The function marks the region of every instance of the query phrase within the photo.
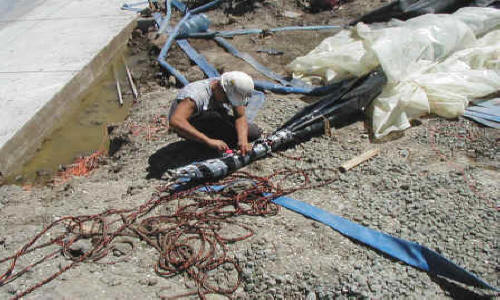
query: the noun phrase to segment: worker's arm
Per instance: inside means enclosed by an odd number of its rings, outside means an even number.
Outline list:
[[[171,128],[175,130],[178,135],[184,138],[193,140],[201,142],[206,144],[212,148],[216,149],[219,151],[224,151],[229,148],[225,142],[221,140],[212,139],[208,137],[193,126],[189,123],[189,119],[195,111],[196,107],[194,102],[191,98],[186,98],[178,103],[175,111],[170,119],[170,124]]]
[[[248,142],[248,126],[246,114],[246,106],[238,106],[233,109],[233,111],[235,118],[235,125],[237,133],[238,141],[238,146],[240,150],[242,155],[246,155],[248,151],[252,149]]]

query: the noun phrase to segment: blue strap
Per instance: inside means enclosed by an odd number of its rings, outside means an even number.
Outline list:
[[[272,200],[272,202],[286,208],[329,226],[343,235],[375,249],[418,269],[469,285],[479,287],[496,291],[500,290],[492,286],[474,274],[466,270],[434,251],[417,243],[398,238],[385,233],[368,228],[350,221],[346,219],[304,202],[293,199],[285,196],[281,196]],[[225,185],[213,185],[199,188],[198,190],[204,192],[218,192],[226,187]],[[189,187],[188,181],[183,184],[178,184],[173,187],[174,191],[180,191]],[[264,194],[268,196],[272,194]]]
[[[500,98],[494,98],[496,99],[485,100],[478,102],[475,103],[475,105],[482,107],[488,108],[492,108],[496,109],[500,108]],[[500,115],[500,111],[499,113],[497,109],[497,113],[494,114]]]
[[[315,87],[307,86],[303,87],[297,86],[286,86],[270,82],[269,81],[255,80],[254,83],[256,89],[261,90],[267,90],[271,91],[275,93],[284,94],[302,94],[314,96],[318,96],[325,95],[331,93],[334,89],[338,88],[338,84],[334,83],[323,86]]]
[[[499,118],[499,122],[500,120],[500,106],[496,105],[490,105],[486,102],[487,103],[481,103],[477,106],[469,106],[466,110],[490,115]]]
[[[205,57],[196,51],[196,49],[191,46],[187,40],[177,40],[176,42],[183,51],[188,55],[190,59],[196,63],[205,74],[209,77],[216,77],[220,76],[220,75],[216,68],[209,64]],[[196,10],[191,11],[190,14],[194,14],[210,8],[216,5],[221,2],[216,0],[207,4],[208,5],[201,6]],[[186,11],[186,5],[176,0],[172,0],[171,3],[174,7],[183,12]],[[170,34],[174,36],[174,33]]]
[[[237,49],[230,43],[223,38],[219,37],[215,37],[214,39],[218,44],[224,48],[230,53],[239,58],[243,60],[249,64],[261,73],[269,78],[277,81],[284,85],[291,85],[291,83],[287,81],[281,76],[275,73],[271,70],[261,64],[250,55],[247,53],[241,52]]]
[[[152,15],[158,27],[160,27],[162,23],[163,18],[161,14],[162,13],[157,12],[153,12],[155,13],[152,13]]]
[[[398,238],[360,225],[304,202],[298,201],[288,197],[279,197],[273,200],[274,203],[301,214],[329,226],[335,230],[348,237],[371,247],[416,268],[469,285],[476,286],[496,291],[500,291],[492,286],[477,276],[471,273],[434,251],[419,244]]]
[[[181,20],[176,26],[172,32],[161,50],[159,55],[157,59],[158,63],[170,73],[176,77],[178,81],[185,85],[189,84],[189,81],[177,70],[172,66],[166,62],[166,57],[169,49],[178,33],[183,22],[185,22],[190,16],[189,11]],[[158,25],[160,26],[162,20],[157,20]]]
[[[409,265],[424,271],[466,284],[496,291],[500,290],[492,286],[474,274],[466,270],[434,251],[417,243],[398,238],[385,233],[368,228],[350,221],[346,219],[304,202],[293,199],[285,196],[281,196],[272,200],[272,202],[286,208],[329,226],[343,235],[384,253]],[[207,192],[218,192],[223,189],[226,185],[215,185],[202,187],[198,191]],[[180,191],[186,189],[188,185],[176,185],[173,190]]]
[[[177,9],[181,12],[184,13],[186,11],[187,7],[185,4],[177,0],[172,0],[172,3],[171,4]]]
[[[274,93],[287,94],[293,93],[298,94],[307,94],[311,93],[313,89],[305,87],[306,88],[300,87],[286,86],[267,81],[257,80],[254,81],[255,87],[256,89],[263,90],[268,90],[274,92]]]
[[[184,22],[185,22],[191,17],[191,13],[187,12],[186,14],[179,22],[174,28],[172,32],[170,34],[168,38],[160,52],[159,57],[158,55],[158,60],[165,60],[165,59],[167,55],[168,51],[176,38]]]
[[[291,83],[285,80],[280,76],[261,64],[257,61],[251,56],[247,53],[242,53],[238,51],[235,47],[228,42],[222,38],[215,38],[215,41],[223,47],[229,52],[235,56],[245,61],[251,65],[260,72],[268,77],[277,81],[284,85],[290,85]],[[193,54],[197,51],[193,49],[189,49],[185,42],[181,47],[190,57],[203,71],[208,77],[215,77],[220,75],[213,67],[209,65],[205,58],[198,54]],[[196,9],[191,11],[191,14],[202,11],[211,7],[218,4],[220,1],[216,0],[207,4]],[[172,5],[182,11],[186,9],[185,5],[176,0],[172,0]]]
[[[176,40],[177,45],[188,55],[190,59],[194,61],[202,70],[208,77],[216,77],[221,76],[216,69],[208,63],[208,61],[191,46],[187,40]],[[189,81],[177,70],[167,63],[165,59],[169,46],[167,41],[163,48],[158,60],[163,67],[173,75],[184,85],[189,84]],[[159,18],[155,17],[156,22],[160,27],[164,26],[166,31],[168,27],[168,16],[163,19],[159,15]],[[175,35],[175,30],[171,34],[171,35]],[[173,39],[169,39],[169,41],[173,41]],[[169,4],[167,0],[167,5]]]
[[[487,113],[480,111],[476,111],[469,108],[464,112],[464,116],[478,117],[484,119],[496,122],[500,122],[500,117],[499,115],[495,115],[488,113]],[[476,108],[477,110],[480,108]]]
[[[188,55],[191,60],[195,62],[206,75],[210,78],[215,77],[219,77],[220,75],[218,71],[211,65],[209,63],[205,58],[204,56],[200,54],[191,46],[187,40],[177,40],[177,43],[182,50]]]
[[[477,117],[469,115],[466,110],[464,116],[481,124],[485,126],[497,129],[500,129],[500,123],[484,119],[480,117]]]
[[[189,84],[189,82],[179,71],[169,64],[164,60],[158,60],[159,64],[164,68],[178,80],[181,84],[185,86],[185,85]]]

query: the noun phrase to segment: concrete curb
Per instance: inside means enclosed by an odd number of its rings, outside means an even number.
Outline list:
[[[46,137],[52,133],[64,114],[76,106],[84,94],[94,81],[104,74],[108,64],[122,49],[126,44],[132,32],[137,25],[138,16],[131,22],[105,47],[83,68],[39,111],[9,140],[8,140],[0,150],[0,171],[3,176],[8,176],[17,170],[20,170],[24,163],[31,159]]]

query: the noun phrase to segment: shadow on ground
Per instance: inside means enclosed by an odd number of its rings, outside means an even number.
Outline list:
[[[172,143],[160,149],[149,157],[148,161],[149,165],[147,169],[148,173],[147,178],[149,179],[154,178],[161,179],[162,175],[166,173],[168,170],[184,166],[193,162],[219,157],[220,155],[217,151],[197,142],[186,140]]]
[[[463,300],[470,299],[480,299],[478,300],[494,299],[495,296],[486,294],[482,294],[478,293],[471,288],[469,288],[465,285],[458,283],[452,281],[429,272],[426,272],[430,279],[432,281],[439,285],[442,290],[446,292],[447,296],[449,296],[453,299]],[[398,259],[391,256],[377,249],[371,247],[355,239],[346,236],[351,242],[368,250],[375,252],[394,263],[402,263],[403,265],[407,265],[403,262],[403,263]],[[425,272],[427,271],[420,270],[417,268],[420,272]],[[487,293],[494,293],[496,292],[487,291]]]
[[[458,284],[443,278],[433,275],[429,274],[430,279],[434,282],[438,284],[443,290],[447,292],[449,296],[453,299],[463,300],[468,299],[493,299],[496,297],[492,295],[481,295],[472,290],[470,290]]]

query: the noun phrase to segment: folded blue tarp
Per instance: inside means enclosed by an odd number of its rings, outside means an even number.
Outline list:
[[[355,223],[309,204],[287,197],[277,197],[273,202],[286,208],[294,211],[329,226],[345,236],[386,254],[407,264],[427,272],[469,285],[497,291],[500,291],[486,282],[474,274],[466,270],[434,251],[419,244],[395,237],[388,234],[371,229]]]
[[[434,251],[417,243],[398,238],[385,233],[368,228],[353,222],[307,203],[283,196],[271,200],[276,204],[286,208],[329,226],[343,235],[349,238],[357,241],[389,256],[421,270],[449,279],[472,286],[498,291],[499,289],[489,284],[474,274],[468,271]],[[199,189],[205,192],[218,192],[226,186],[210,186]]]

